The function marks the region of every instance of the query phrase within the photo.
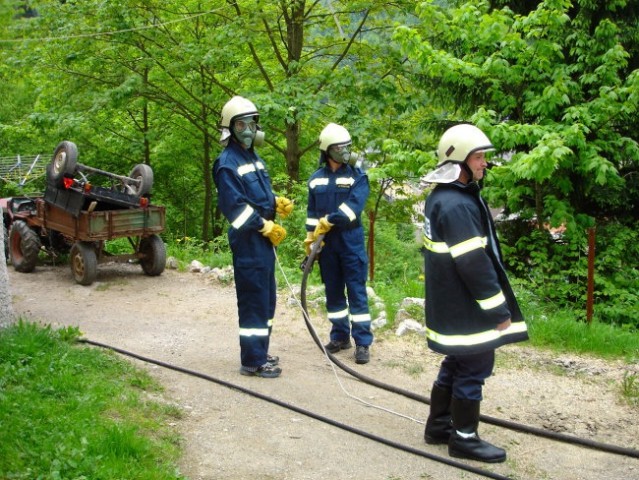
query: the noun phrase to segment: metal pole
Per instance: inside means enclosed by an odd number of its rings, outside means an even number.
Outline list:
[[[373,212],[369,210],[369,229],[368,246],[369,268],[369,279],[372,283],[375,279],[375,248],[374,250],[375,243],[375,216]]]
[[[594,281],[594,270],[595,248],[595,235],[596,227],[590,227],[588,230],[588,275],[587,294],[586,317],[588,325],[592,322],[593,311]]]

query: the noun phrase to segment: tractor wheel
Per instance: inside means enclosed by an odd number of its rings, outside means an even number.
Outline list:
[[[62,141],[55,149],[51,163],[51,167],[47,169],[47,180],[57,187],[62,187],[64,178],[66,176],[72,175],[75,173],[77,165],[78,151],[77,147],[73,142],[67,141]]]
[[[95,249],[92,243],[79,241],[75,243],[71,249],[70,256],[70,264],[74,278],[79,285],[91,285],[97,276],[97,257]]]
[[[154,180],[154,176],[152,168],[146,164],[137,164],[132,170],[129,177],[135,180],[140,180],[139,185],[130,185],[129,187],[134,195],[141,197],[151,192]]]
[[[9,245],[8,247],[11,261],[16,271],[27,273],[31,272],[35,269],[41,247],[41,243],[38,234],[29,227],[27,223],[21,220],[16,220],[11,227],[9,235]]]
[[[150,276],[159,276],[163,271],[166,264],[166,249],[165,245],[158,235],[152,235],[141,239],[139,247],[140,263],[144,273]]]

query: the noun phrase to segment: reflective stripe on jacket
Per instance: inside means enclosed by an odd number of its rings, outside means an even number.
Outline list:
[[[328,221],[335,225],[329,234],[330,236],[334,231],[349,230],[361,226],[361,214],[365,206],[369,193],[368,177],[361,169],[344,164],[335,173],[326,164],[313,173],[308,182],[308,188],[309,194],[307,211],[306,230],[312,232],[318,224],[320,218],[328,215]]]
[[[502,345],[528,339],[527,328],[504,269],[499,246],[489,209],[479,193],[479,186],[475,183],[465,185],[459,182],[437,185],[427,198],[425,211],[424,240],[426,287],[426,320],[428,345],[432,350],[446,354],[476,353],[496,348]],[[495,326],[511,318],[512,326],[503,331],[496,331]]]

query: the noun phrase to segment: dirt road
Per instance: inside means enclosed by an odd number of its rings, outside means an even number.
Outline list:
[[[17,314],[52,325],[77,325],[87,338],[202,373],[401,444],[449,460],[445,446],[425,446],[422,436],[427,405],[369,386],[340,371],[335,372],[312,340],[288,289],[281,290],[270,352],[280,356],[283,373],[279,379],[263,379],[240,376],[235,293],[233,287],[221,285],[204,275],[167,270],[159,277],[144,276],[137,265],[100,265],[96,282],[87,288],[74,283],[68,266],[39,266],[34,273],[20,274],[9,267],[10,285]],[[208,381],[137,361],[165,385],[165,397],[185,411],[184,419],[175,426],[184,439],[184,455],[179,469],[191,480],[248,479],[318,480],[333,479],[383,480],[452,479],[481,479],[482,474],[465,472],[421,456],[401,451],[305,415]],[[497,369],[485,388],[484,414],[602,442],[639,450],[639,412],[620,401],[619,388],[625,371],[639,372],[637,367],[570,356],[552,356],[526,347],[513,346],[498,350]],[[481,436],[507,449],[508,461],[497,466],[465,461],[466,465],[515,479],[598,480],[639,479],[639,460],[560,443],[482,423]],[[350,350],[339,354],[345,363],[371,377],[427,397],[440,359],[428,351],[421,336],[396,337],[393,332],[377,333],[369,365],[355,365]],[[323,341],[329,328],[320,311],[312,319]]]

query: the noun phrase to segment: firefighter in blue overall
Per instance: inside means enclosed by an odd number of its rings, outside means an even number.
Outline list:
[[[331,323],[330,340],[325,349],[332,353],[351,348],[351,335],[355,343],[355,361],[359,364],[367,364],[370,359],[369,348],[373,341],[366,286],[368,258],[365,249],[364,232],[360,218],[369,194],[368,176],[351,162],[351,138],[347,128],[330,122],[322,131],[319,138],[320,158],[320,168],[313,173],[308,182],[308,202],[306,226],[307,237],[304,242],[306,254],[310,253],[311,246],[322,234],[324,244],[318,259],[322,281],[325,287],[327,316]]]
[[[426,181],[436,184],[426,200],[424,234],[427,342],[430,349],[445,355],[432,388],[430,410],[425,429],[425,441],[430,444],[447,444],[450,456],[494,463],[506,460],[506,451],[480,439],[478,429],[483,385],[494,369],[495,349],[503,345],[528,339],[527,327],[506,275],[492,217],[486,203],[480,195],[480,183],[487,167],[485,152],[494,150],[490,140],[479,128],[469,124],[461,124],[448,129],[441,138],[437,150],[439,162],[437,169],[426,176]]]
[[[275,195],[264,162],[254,150],[256,143],[263,141],[263,134],[258,125],[259,115],[254,103],[242,97],[236,95],[223,106],[221,118],[221,141],[225,148],[214,163],[213,174],[218,193],[218,205],[230,224],[228,231],[229,244],[232,251],[239,320],[239,336],[241,363],[240,374],[273,379],[281,374],[278,357],[269,355],[269,343],[276,306],[275,255],[274,249],[286,236],[285,228],[274,222],[276,214],[283,219],[291,213],[293,205],[290,200]]]

